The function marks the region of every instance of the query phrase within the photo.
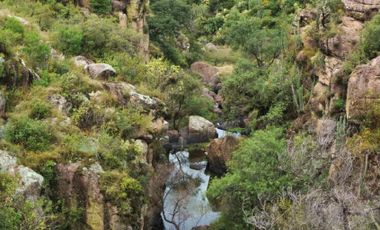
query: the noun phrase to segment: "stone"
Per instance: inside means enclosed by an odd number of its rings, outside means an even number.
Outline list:
[[[169,122],[165,120],[163,120],[165,119],[161,117],[156,119],[152,122],[151,128],[154,133],[166,133],[169,129]]]
[[[83,56],[77,56],[73,58],[73,63],[74,61],[75,66],[82,68],[84,68],[86,65],[93,64],[93,63],[94,62],[89,59]]]
[[[239,143],[239,139],[233,136],[227,136],[221,139],[214,139],[209,145],[207,151],[207,157],[209,165],[209,170],[214,173],[221,176],[222,175],[226,172],[227,168],[226,166],[226,162],[230,160],[232,155],[232,153],[237,147]]]
[[[114,12],[124,12],[127,6],[126,2],[117,0],[112,0],[112,8]]]
[[[348,119],[352,121],[360,122],[362,118],[368,114],[372,110],[376,108],[374,107],[380,106],[380,55],[367,64],[358,66],[355,69],[351,74],[349,79],[347,91],[346,107],[346,111]]]
[[[130,100],[130,96],[131,92],[136,92],[136,88],[132,85],[124,82],[110,83],[106,82],[108,83],[104,83],[103,86],[106,90],[110,92],[117,102],[123,105],[127,105]]]
[[[216,87],[218,83],[220,83],[219,75],[219,71],[218,68],[207,63],[203,62],[196,62],[192,64],[190,69],[191,69],[192,72],[199,75],[204,83],[209,86],[212,87]]]
[[[378,12],[380,7],[380,0],[342,0],[343,3],[347,14],[356,19],[359,20],[363,21],[368,20]]]
[[[48,101],[54,106],[62,113],[66,115],[68,115],[72,107],[72,104],[69,102],[67,100],[64,96],[58,94],[54,94],[49,96],[48,97]]]
[[[200,116],[191,116],[189,117],[188,132],[187,142],[188,144],[195,143],[206,142],[212,139],[216,136],[216,131],[215,127],[212,122],[211,122],[204,118]]]
[[[126,105],[130,103],[134,105],[139,106],[148,111],[152,111],[155,113],[161,113],[166,114],[166,106],[160,99],[141,94],[137,92],[135,87],[132,85],[124,82],[110,83],[103,83],[103,87],[110,92],[113,97],[122,105]]]
[[[89,64],[84,67],[84,68],[90,76],[91,78],[101,80],[107,80],[108,78],[116,75],[116,71],[111,65],[103,63],[97,63],[95,64]]]
[[[205,50],[209,52],[213,52],[217,51],[217,46],[216,46],[212,43],[207,43],[205,46]]]
[[[0,172],[5,172],[15,176],[19,176],[19,184],[16,189],[16,194],[22,194],[26,198],[31,200],[35,200],[39,197],[41,189],[44,179],[41,175],[29,168],[21,165],[18,165],[16,157],[11,156],[10,152],[0,150]]]

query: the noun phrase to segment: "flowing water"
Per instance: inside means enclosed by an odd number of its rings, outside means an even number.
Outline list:
[[[167,181],[164,195],[163,210],[161,214],[164,224],[165,230],[176,230],[176,228],[183,230],[190,230],[194,227],[210,224],[218,219],[220,215],[220,213],[213,211],[206,196],[206,192],[209,184],[210,176],[205,173],[207,165],[207,161],[202,161],[194,163],[190,163],[189,156],[189,152],[185,151],[180,151],[169,155],[169,162],[175,166],[170,176]],[[229,135],[240,137],[240,133],[233,133],[220,129],[216,129],[216,131],[219,139]]]
[[[173,171],[168,181],[164,197],[164,203],[163,208],[164,210],[161,214],[163,218],[164,224],[166,230],[174,230],[177,228],[171,222],[176,223],[181,230],[191,230],[192,228],[197,226],[208,225],[219,218],[219,213],[212,210],[206,196],[206,192],[209,182],[210,176],[205,174],[207,163],[207,161],[197,162],[195,169],[190,168],[189,152],[185,151],[180,151],[169,155],[170,162],[175,166]],[[175,184],[181,184],[182,181],[185,186],[175,186]],[[192,183],[193,181],[194,186],[186,186],[186,184]]]

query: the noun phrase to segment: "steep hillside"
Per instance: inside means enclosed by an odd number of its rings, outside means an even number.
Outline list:
[[[95,230],[152,229],[180,230],[211,229],[380,229],[379,157],[380,143],[379,109],[380,89],[380,0],[254,0],[215,0],[203,1],[181,0],[84,0],[66,1],[58,0],[0,0],[0,229],[91,229]]]

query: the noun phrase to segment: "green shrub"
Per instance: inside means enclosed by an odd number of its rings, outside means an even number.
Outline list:
[[[121,76],[122,80],[126,81],[132,84],[136,84],[142,82],[143,82],[144,75],[146,74],[147,69],[146,67],[141,60],[128,54],[129,53],[116,53],[111,55],[106,58],[105,63],[107,63],[113,66],[116,70],[119,76]]]
[[[99,14],[105,14],[110,13],[112,9],[111,0],[90,0],[90,3],[91,9],[94,13]]]
[[[46,118],[50,116],[51,116],[51,106],[49,105],[45,102],[40,101],[36,101],[36,102],[32,104],[31,112],[30,113],[30,117],[33,119],[41,120]]]
[[[48,149],[54,140],[54,136],[51,130],[45,122],[33,120],[25,117],[20,118],[11,120],[7,125],[5,131],[5,136],[6,140],[12,143],[22,145],[25,149],[33,151],[43,151]]]
[[[285,172],[286,167],[280,161],[286,150],[286,142],[283,136],[283,130],[276,128],[271,128],[265,130],[257,131],[250,137],[242,142],[238,149],[233,152],[231,161],[228,162],[229,170],[227,174],[220,179],[214,179],[211,183],[208,193],[209,198],[214,202],[219,202],[222,206],[222,219],[224,226],[228,229],[238,223],[234,229],[246,229],[249,227],[244,225],[244,211],[250,212],[253,207],[261,208],[260,204],[264,204],[267,202],[271,202],[273,198],[279,195],[283,189],[291,185],[291,177]],[[244,201],[244,206],[241,205]],[[248,208],[248,210],[243,209]]]
[[[43,68],[47,67],[47,62],[50,56],[51,51],[50,47],[42,42],[40,37],[38,33],[34,32],[30,32],[25,35],[25,46],[23,49],[24,53],[27,55],[28,60],[33,66],[34,67],[38,67]]]
[[[57,30],[55,38],[55,46],[61,51],[68,54],[76,55],[81,54],[82,50],[83,36],[83,32],[82,28],[78,25],[62,25],[57,28]]]
[[[380,14],[377,14],[371,21],[366,24],[365,28],[362,33],[362,40],[361,44],[363,48],[363,50],[365,54],[368,59],[371,59],[379,55],[380,49],[380,42],[379,38],[380,34]]]
[[[13,17],[9,17],[5,19],[3,23],[3,28],[11,31],[18,34],[22,37],[23,36],[25,31],[24,27],[20,21]]]
[[[113,203],[119,207],[120,213],[124,219],[129,220],[129,223],[137,223],[140,216],[141,208],[143,206],[144,202],[143,188],[139,182],[135,179],[130,177],[128,174],[115,171],[111,171],[105,173],[101,175],[100,182],[101,190],[105,196],[105,198]]]

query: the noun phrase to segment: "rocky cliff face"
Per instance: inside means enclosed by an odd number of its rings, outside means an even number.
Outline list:
[[[361,32],[363,28],[363,21],[368,20],[377,12],[380,7],[380,1],[370,0],[366,1],[344,0],[344,5],[345,15],[340,19],[341,23],[337,25],[338,32],[335,36],[322,40],[319,45],[314,42],[307,39],[308,27],[307,23],[302,26],[302,23],[308,22],[305,17],[311,20],[315,17],[315,12],[303,12],[300,17],[301,27],[301,36],[303,40],[304,47],[308,47],[308,49],[320,49],[323,54],[323,65],[313,67],[313,71],[318,78],[318,82],[314,87],[309,103],[311,111],[318,117],[325,116],[330,116],[336,112],[336,102],[341,98],[345,98],[346,90],[343,86],[338,83],[345,77],[343,71],[343,64],[346,59],[359,42]],[[353,94],[351,89],[349,94]],[[352,88],[352,82],[349,88]],[[303,56],[300,52],[299,56]],[[351,81],[355,81],[356,77]]]

